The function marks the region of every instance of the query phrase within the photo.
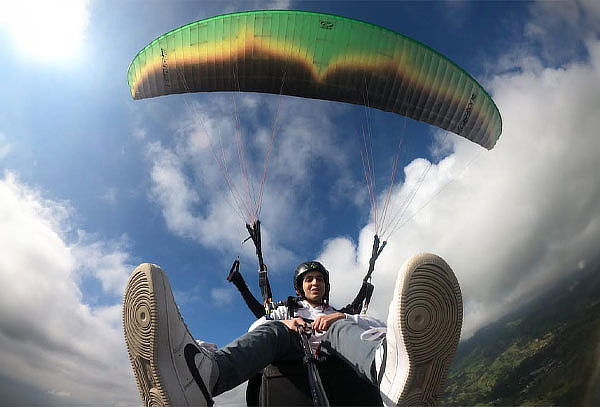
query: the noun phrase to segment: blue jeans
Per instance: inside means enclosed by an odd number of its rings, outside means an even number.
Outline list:
[[[281,360],[301,360],[303,356],[297,332],[289,330],[281,321],[270,321],[243,335],[224,347],[215,352],[214,356],[219,369],[219,376],[212,395],[216,396],[233,388],[247,380],[270,363]],[[360,336],[364,329],[354,322],[347,320],[338,320],[332,324],[326,333],[321,343],[321,348],[325,353],[335,355],[353,367],[358,374],[376,384],[373,366],[375,351],[382,341],[361,341]]]

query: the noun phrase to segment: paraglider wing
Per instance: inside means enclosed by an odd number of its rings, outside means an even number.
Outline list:
[[[489,149],[493,148],[501,132],[501,117],[492,99],[471,76],[447,58],[421,43],[382,27],[343,17],[311,12],[275,10],[239,12],[210,18],[189,24],[162,35],[139,52],[129,66],[128,79],[132,97],[138,99],[188,92],[243,91],[282,94],[358,104],[396,113],[446,129]]]

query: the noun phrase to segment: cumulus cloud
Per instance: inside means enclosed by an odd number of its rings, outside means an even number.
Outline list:
[[[336,112],[328,103],[316,101],[308,104],[298,99],[284,99],[271,95],[243,95],[236,98],[212,96],[206,103],[188,102],[188,114],[176,125],[174,145],[167,145],[152,141],[147,146],[148,157],[151,162],[152,199],[160,205],[167,227],[177,235],[195,240],[207,247],[222,250],[239,250],[241,236],[247,235],[242,223],[252,221],[250,213],[259,199],[264,166],[264,157],[268,154],[274,131],[276,135],[269,158],[268,180],[265,184],[261,214],[263,246],[274,269],[293,260],[293,254],[286,246],[292,243],[296,236],[290,236],[289,230],[300,229],[308,222],[318,223],[319,219],[311,209],[310,178],[315,177],[318,166],[341,172],[334,187],[350,196],[350,176],[344,172],[348,158],[337,146],[332,137],[314,137],[315,133],[336,134],[332,120],[321,112],[325,109]],[[249,244],[244,247],[244,255],[253,256],[254,249]],[[243,134],[237,133],[236,118],[243,122]],[[260,119],[261,115],[268,115],[272,120],[265,125]],[[246,159],[244,169],[240,167],[240,150]],[[240,144],[236,141],[238,136],[244,141]],[[244,178],[246,170],[249,176]]]
[[[583,43],[589,58],[584,62],[574,62],[550,68],[532,52],[527,59],[531,62],[492,78],[490,87],[504,119],[504,131],[496,148],[489,152],[476,153],[473,146],[458,137],[451,137],[454,152],[434,165],[418,159],[405,168],[406,181],[395,193],[395,200],[402,201],[414,188],[422,169],[431,166],[406,217],[409,221],[392,235],[379,261],[375,276],[376,296],[371,309],[375,316],[384,317],[397,271],[404,260],[415,253],[427,251],[442,255],[453,267],[461,283],[465,302],[465,319],[463,337],[469,337],[479,328],[539,294],[565,274],[594,262],[597,256],[596,242],[600,239],[600,185],[597,181],[600,165],[598,159],[600,118],[597,113],[600,103],[600,42],[586,37]],[[332,281],[340,281],[339,303],[349,302],[358,287],[345,282],[366,271],[372,243],[372,229],[370,225],[361,231],[358,242],[342,237],[327,242],[320,257],[334,270]],[[424,209],[412,216],[424,204]],[[429,198],[439,192],[434,200]]]
[[[121,296],[124,291],[129,274],[134,267],[133,264],[128,263],[129,255],[123,248],[127,246],[126,239],[124,237],[118,242],[107,242],[94,240],[91,236],[82,231],[78,231],[78,241],[70,246],[71,252],[78,265],[78,272],[82,275],[89,275],[100,281],[104,294],[111,294],[115,296]]]
[[[592,39],[597,38],[600,21],[600,4],[594,0],[575,0],[567,2],[557,2],[539,1],[533,4],[531,8],[532,17],[524,28],[524,34],[530,45],[539,45],[538,55],[549,65],[559,65],[581,58],[581,52],[586,50],[582,44],[582,39]]]
[[[104,244],[91,242],[86,246],[82,241],[71,243],[65,236],[70,233],[69,218],[72,211],[67,204],[44,199],[38,192],[21,184],[14,174],[6,173],[0,180],[0,217],[2,224],[0,231],[0,284],[4,291],[0,298],[0,374],[2,382],[13,383],[9,388],[2,388],[3,400],[20,404],[24,399],[23,389],[27,389],[33,403],[49,405],[114,403],[118,401],[135,403],[137,396],[122,337],[120,299],[102,306],[89,306],[82,294],[81,284],[85,267],[94,268],[106,291],[114,294],[120,291],[128,271],[126,253],[112,250]],[[108,387],[114,391],[105,392]]]

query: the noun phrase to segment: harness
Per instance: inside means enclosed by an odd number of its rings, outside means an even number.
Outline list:
[[[258,280],[262,298],[262,305],[256,298],[249,289],[240,271],[240,264],[239,255],[233,263],[229,273],[226,279],[235,285],[250,310],[257,319],[268,314],[277,306],[283,305],[287,306],[289,315],[293,315],[292,308],[297,309],[299,297],[288,297],[287,300],[273,303],[273,297],[268,276],[268,269],[263,258],[261,236],[260,221],[256,220],[252,225],[246,223],[246,228],[249,235],[242,243],[251,239],[255,247],[259,265],[258,276]],[[374,286],[371,282],[376,262],[386,245],[387,241],[381,242],[379,236],[375,234],[368,270],[363,280],[360,288],[356,296],[352,302],[338,311],[348,314],[366,314],[374,291]]]

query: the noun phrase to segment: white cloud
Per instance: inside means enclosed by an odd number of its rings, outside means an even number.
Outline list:
[[[242,220],[249,221],[249,216],[240,215],[240,209],[248,201],[246,185],[239,164],[239,155],[235,137],[235,104],[244,106],[239,112],[240,120],[244,122],[244,146],[250,180],[254,189],[253,198],[257,197],[263,172],[263,158],[268,150],[272,134],[277,109],[282,108],[277,121],[281,124],[270,157],[268,178],[265,187],[261,218],[263,222],[263,249],[273,269],[294,259],[292,253],[285,247],[297,238],[288,231],[302,228],[307,222],[318,223],[320,214],[311,213],[310,179],[319,176],[314,169],[319,165],[341,174],[332,188],[349,196],[348,185],[353,185],[345,171],[348,159],[336,144],[334,137],[314,137],[315,133],[337,135],[332,120],[322,112],[328,109],[333,115],[338,108],[325,102],[313,101],[309,103],[296,98],[283,99],[272,95],[243,95],[232,100],[231,96],[220,97],[212,95],[206,104],[187,103],[189,111],[184,120],[178,120],[174,146],[166,146],[155,142],[148,144],[148,157],[151,162],[152,198],[160,205],[167,225],[171,231],[180,236],[193,239],[209,248],[239,252],[240,240],[246,235]],[[223,161],[237,195],[234,200],[223,175],[227,172],[216,161],[215,156]],[[265,126],[257,120],[261,113],[270,115],[273,121]],[[243,247],[244,256],[254,256],[254,251],[250,243]],[[187,99],[182,95],[182,105]],[[327,199],[336,198],[334,194]]]
[[[157,143],[151,143],[148,147],[148,154],[153,163],[151,174],[153,185],[152,193],[159,201],[163,208],[163,214],[169,228],[176,231],[186,237],[192,237],[197,229],[198,220],[194,218],[191,212],[192,206],[198,202],[199,198],[198,194],[193,190],[186,179],[182,169],[183,164],[176,154]]]
[[[112,252],[104,245],[91,243],[89,247],[69,243],[64,236],[70,229],[68,223],[71,209],[63,203],[46,200],[37,192],[21,184],[13,174],[7,172],[0,181],[0,284],[3,290],[0,300],[0,376],[26,387],[39,389],[47,398],[37,401],[43,404],[60,404],[60,399],[81,404],[101,404],[121,402],[134,402],[138,400],[122,337],[120,299],[115,304],[93,307],[85,304],[80,285],[83,268],[80,255],[86,253],[86,266],[95,268],[106,289],[113,293],[119,292],[126,274],[126,254],[116,251]],[[20,400],[24,394],[2,394],[8,400]]]
[[[232,302],[234,296],[234,292],[229,288],[213,288],[211,291],[211,296],[215,303],[219,305],[226,305]]]
[[[441,187],[445,188],[417,216],[394,234],[378,262],[378,268],[374,276],[377,291],[371,308],[375,316],[385,317],[396,273],[404,260],[417,252],[428,251],[442,255],[454,269],[461,283],[466,307],[463,337],[467,337],[480,327],[537,295],[562,276],[594,260],[597,256],[596,242],[600,239],[600,162],[597,158],[600,147],[598,135],[600,99],[600,41],[587,41],[590,63],[572,63],[560,68],[546,68],[540,63],[533,69],[525,68],[495,77],[490,86],[504,118],[504,131],[496,148],[490,152],[482,152],[466,167],[474,155],[472,145],[454,136],[455,152],[430,169],[411,207],[416,211]],[[340,283],[340,303],[348,303],[358,287],[356,272],[358,266],[360,276],[366,269],[372,243],[372,233],[369,227],[362,230],[356,250],[352,241],[337,238],[326,244],[320,257],[333,271],[332,281]],[[407,186],[417,178],[424,163],[419,159],[406,168],[407,182],[396,194],[397,201],[414,187]]]
[[[531,43],[539,45],[539,54],[549,65],[561,65],[575,59],[582,59],[580,54],[582,50],[581,41],[596,38],[600,24],[600,3],[595,0],[575,0],[566,2],[538,1],[532,4],[530,8],[532,17],[524,28],[524,34]]]
[[[111,242],[95,241],[83,231],[78,231],[78,242],[71,245],[71,252],[77,263],[79,273],[91,275],[101,283],[103,292],[117,296],[121,296],[124,291],[128,276],[135,266],[128,263],[129,255],[123,248],[127,245],[125,236],[118,242]]]

